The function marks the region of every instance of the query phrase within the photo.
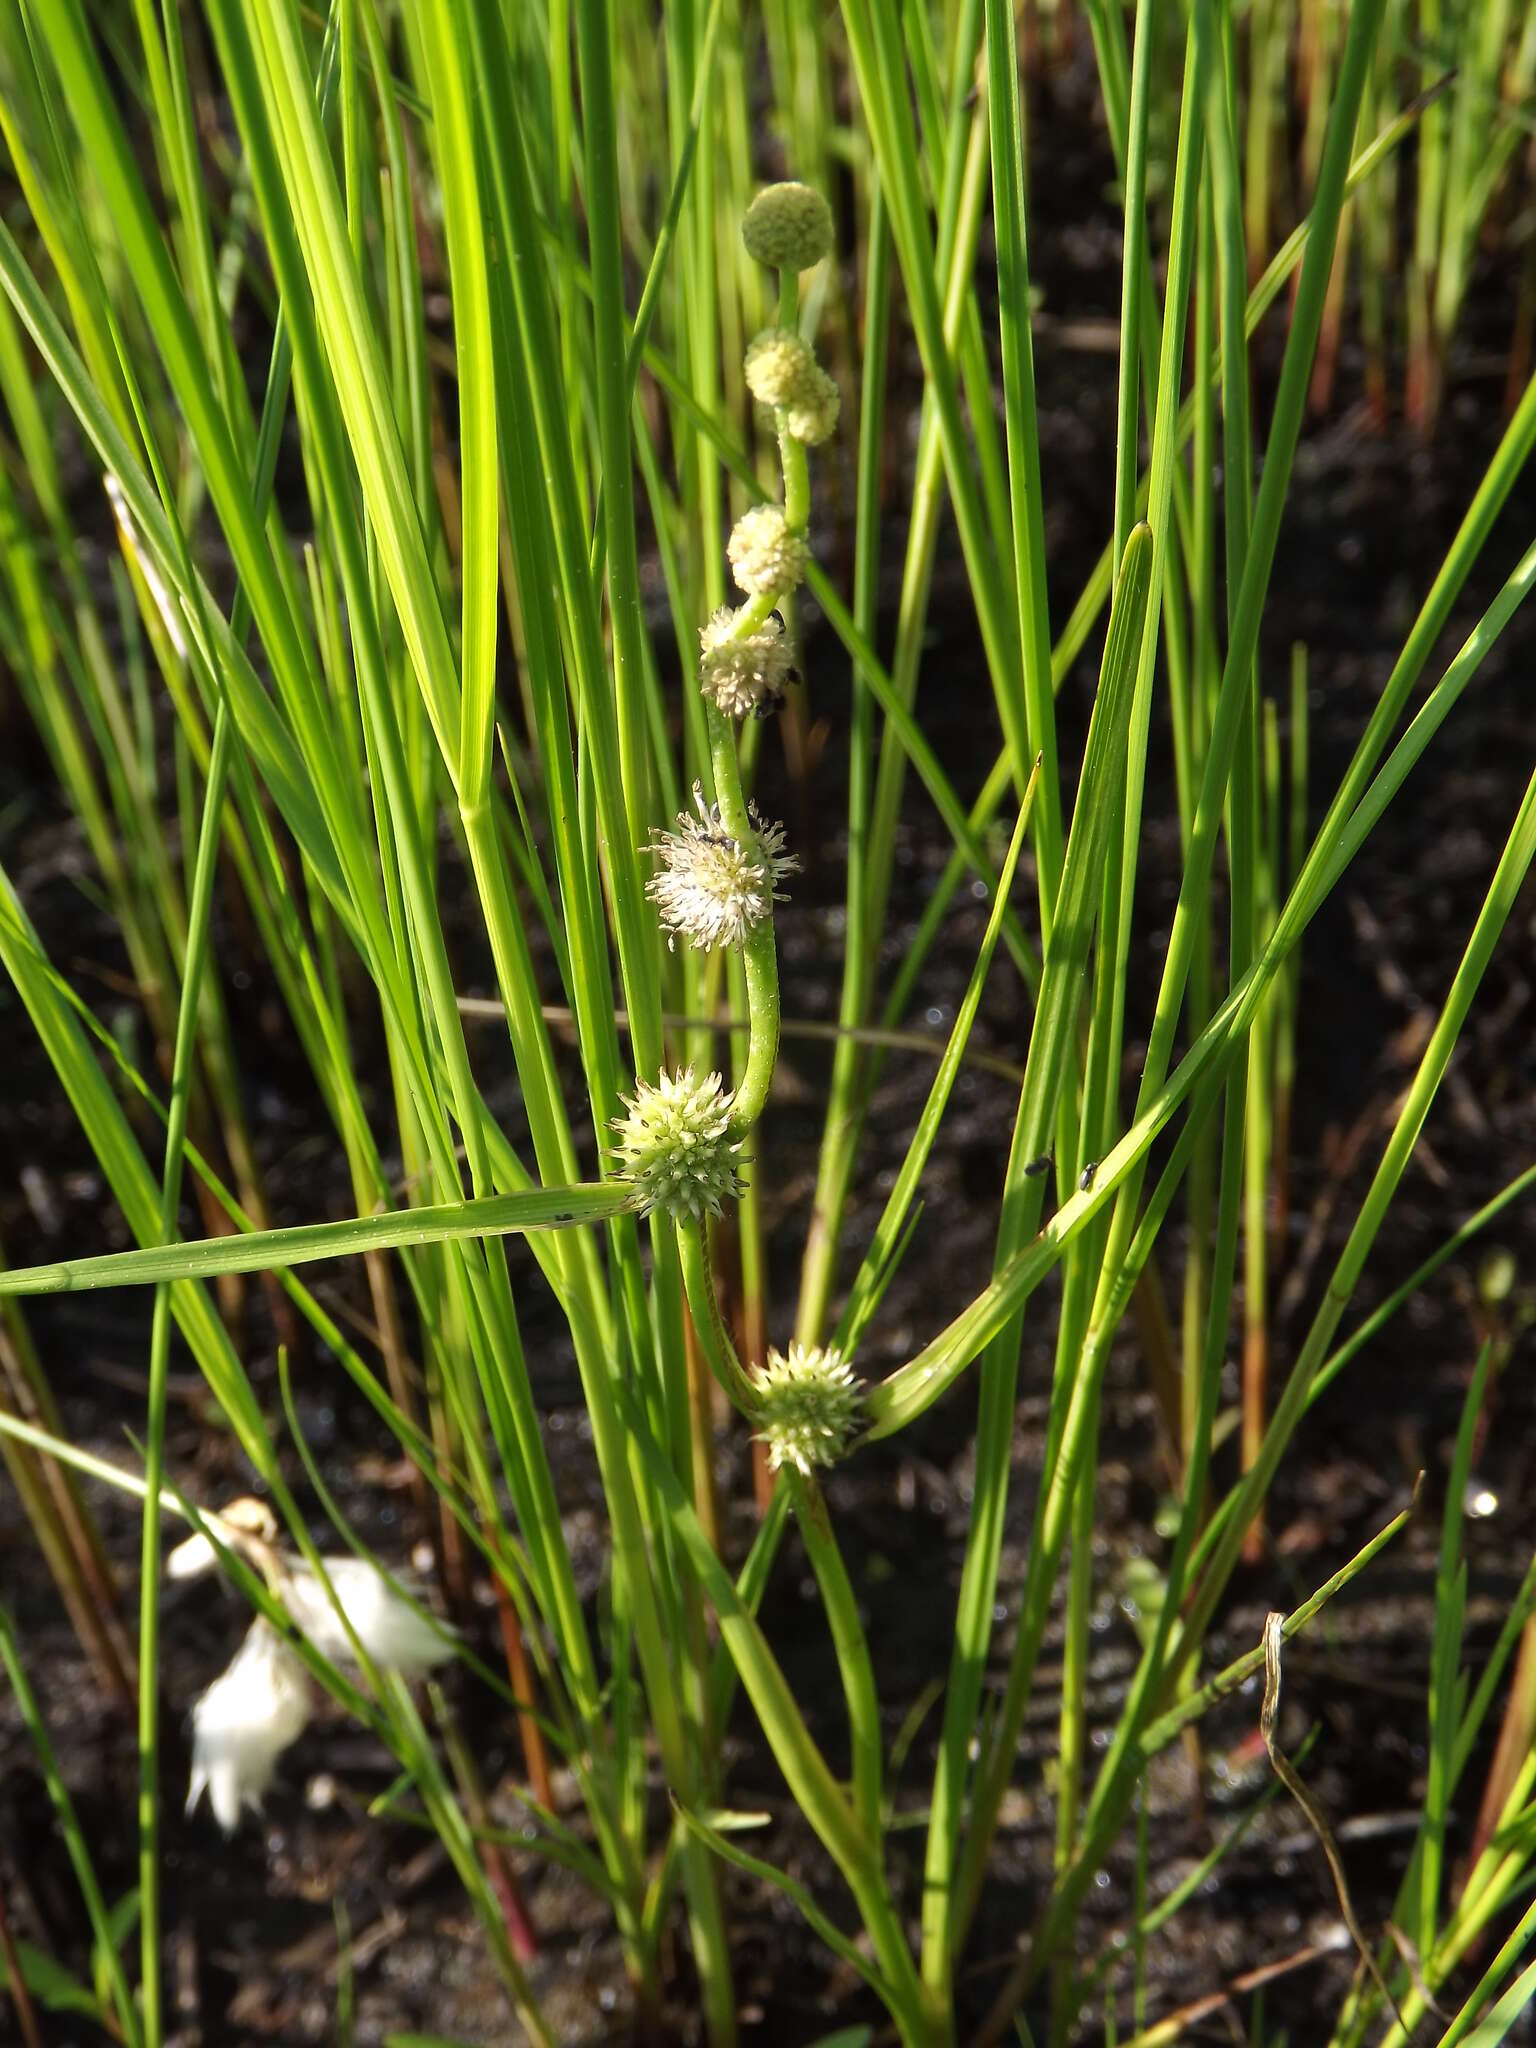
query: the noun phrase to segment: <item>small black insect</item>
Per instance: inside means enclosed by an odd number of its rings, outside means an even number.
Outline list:
[[[1053,1155],[1050,1151],[1031,1160],[1025,1164],[1022,1170],[1026,1177],[1037,1177],[1047,1171],[1052,1163]]]
[[[1092,1187],[1098,1164],[1098,1161],[1090,1161],[1084,1167],[1080,1175],[1078,1185],[1080,1191],[1087,1191]]]

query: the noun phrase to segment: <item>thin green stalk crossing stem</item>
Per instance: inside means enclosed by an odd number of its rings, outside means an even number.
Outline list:
[[[141,1523],[139,1647],[139,1864],[143,2033],[147,2048],[159,2048],[164,2036],[161,1958],[159,1835],[159,1710],[160,1492],[163,1478],[171,1315],[171,1293],[164,1283],[156,1289],[151,1333],[145,1443],[145,1505]],[[210,909],[222,829],[221,818],[233,740],[232,720],[222,699],[214,723],[213,744],[188,915],[188,939],[174,1049],[159,1216],[161,1241],[168,1244],[176,1235],[200,989],[210,947]]]

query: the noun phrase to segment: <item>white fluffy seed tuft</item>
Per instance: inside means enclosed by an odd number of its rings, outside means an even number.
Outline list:
[[[187,1811],[194,1810],[206,1789],[215,1818],[226,1834],[234,1831],[244,1808],[259,1810],[282,1751],[296,1741],[309,1721],[312,1703],[308,1676],[300,1658],[263,1617],[255,1619],[232,1662],[201,1696],[192,1710],[193,1755]]]

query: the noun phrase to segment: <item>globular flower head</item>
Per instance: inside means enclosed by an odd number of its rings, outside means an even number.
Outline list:
[[[770,1468],[791,1464],[808,1477],[815,1467],[833,1465],[844,1453],[858,1420],[862,1401],[862,1385],[837,1349],[792,1342],[787,1355],[771,1348],[765,1364],[753,1370],[752,1379],[760,1400],[757,1437],[767,1445]]]
[[[834,239],[831,211],[823,195],[801,183],[791,181],[768,185],[756,195],[743,219],[743,241],[752,258],[770,267],[798,272],[817,264],[830,250]]]
[[[231,1663],[200,1697],[192,1711],[193,1757],[187,1811],[193,1811],[206,1788],[215,1818],[227,1834],[233,1831],[245,1806],[258,1809],[274,1774],[278,1757],[304,1730],[311,1713],[311,1694],[303,1661],[263,1617],[256,1618]]]
[[[727,552],[737,584],[750,595],[781,596],[797,588],[803,578],[809,551],[803,536],[789,529],[782,506],[767,504],[750,508],[735,524],[727,542]]]
[[[748,389],[762,404],[775,408],[787,408],[801,396],[818,367],[813,350],[800,334],[792,328],[775,327],[759,333],[749,345],[744,362],[744,372]]]
[[[793,404],[787,408],[786,421],[790,433],[807,446],[818,446],[830,439],[836,427],[840,410],[840,393],[834,380],[817,365],[813,365],[813,375]]]
[[[761,332],[749,346],[744,365],[748,388],[760,402],[783,413],[790,434],[807,445],[818,445],[829,438],[836,425],[840,401],[836,384],[820,367],[810,346],[793,329],[777,328]]]
[[[763,822],[754,805],[748,805],[750,832],[744,844],[723,826],[718,807],[707,807],[701,786],[695,782],[693,793],[697,816],[679,813],[675,832],[653,834],[649,849],[660,862],[646,889],[671,940],[681,933],[696,947],[707,952],[742,941],[753,928],[770,916],[778,882],[799,864],[783,853],[784,835],[781,825]]]
[[[719,1214],[724,1200],[739,1198],[742,1188],[737,1162],[741,1141],[731,1138],[730,1115],[733,1099],[717,1072],[699,1079],[691,1065],[672,1075],[663,1071],[655,1085],[638,1080],[634,1098],[624,1097],[627,1114],[615,1123],[619,1175],[634,1186],[642,1214],[661,1209],[674,1218]]]
[[[738,632],[738,614],[730,606],[719,607],[701,631],[701,691],[728,718],[739,719],[751,714],[764,717],[780,702],[789,677],[792,659],[778,618],[772,615],[748,632]]]

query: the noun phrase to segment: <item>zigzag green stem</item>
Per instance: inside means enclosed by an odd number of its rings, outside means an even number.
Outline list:
[[[780,1028],[780,1001],[773,922],[770,914],[742,941],[750,1036],[747,1061],[734,1096],[731,1118],[732,1137],[743,1137],[763,1112],[776,1065]],[[725,828],[744,845],[751,845],[753,835],[742,790],[734,728],[712,702],[705,703],[718,808]],[[764,606],[763,617],[773,602],[759,598],[746,611]]]
[[[701,1218],[678,1222],[678,1241],[684,1286],[696,1333],[710,1369],[734,1405],[752,1422],[756,1419],[760,1403],[752,1381],[742,1367],[721,1318],[715,1290],[706,1224]]]

